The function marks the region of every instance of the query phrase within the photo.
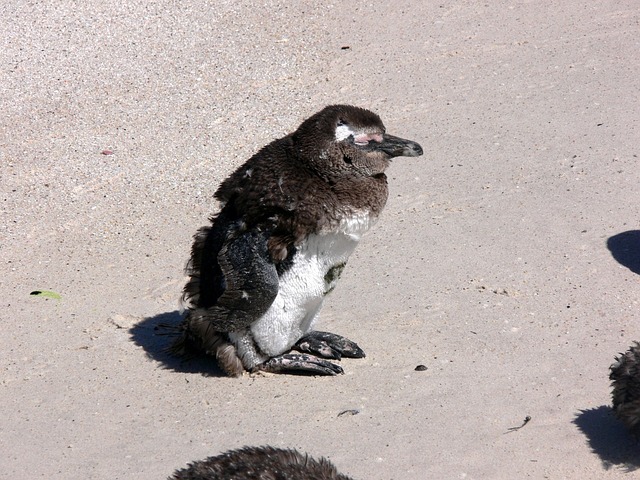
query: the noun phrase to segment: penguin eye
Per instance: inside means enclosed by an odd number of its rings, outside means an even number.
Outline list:
[[[361,134],[354,137],[353,136],[354,142],[355,144],[359,146],[364,146],[368,145],[369,141],[373,140],[370,135],[365,134]]]
[[[344,126],[348,124],[346,121],[341,118],[338,121],[337,125],[338,127],[340,126]]]

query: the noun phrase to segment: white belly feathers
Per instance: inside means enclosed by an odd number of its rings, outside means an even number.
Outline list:
[[[280,278],[278,295],[267,312],[251,326],[251,332],[255,342],[263,353],[269,356],[279,355],[287,351],[306,333],[312,329],[318,312],[326,295],[333,289],[348,258],[357,245],[363,233],[371,227],[375,220],[366,211],[344,219],[337,230],[309,236],[306,242],[298,247],[291,266]]]

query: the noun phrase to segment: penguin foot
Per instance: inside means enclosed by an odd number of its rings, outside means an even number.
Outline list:
[[[342,357],[353,358],[362,358],[366,356],[364,351],[354,342],[346,338],[339,335],[327,332],[315,331],[311,331],[304,336],[295,344],[294,348],[299,351],[317,355],[323,358],[334,359],[341,359]]]
[[[343,369],[338,365],[332,363],[312,355],[300,353],[301,354],[290,353],[273,357],[260,365],[256,366],[254,370],[263,371],[273,373],[305,373],[315,375],[325,375],[332,376],[343,373]]]

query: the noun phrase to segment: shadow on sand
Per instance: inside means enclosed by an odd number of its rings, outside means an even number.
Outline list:
[[[640,230],[632,230],[620,233],[611,237],[607,241],[607,246],[615,260],[635,273],[640,275]]]
[[[572,422],[586,435],[593,452],[599,456],[605,469],[616,467],[622,468],[629,472],[637,470],[640,466],[640,445],[619,421],[615,417],[610,407],[604,405],[596,408],[580,411]]]
[[[135,344],[141,346],[149,357],[162,364],[165,368],[184,373],[199,373],[206,376],[227,377],[218,367],[214,358],[204,355],[185,358],[176,357],[167,351],[174,340],[179,334],[177,328],[183,318],[181,313],[176,310],[171,312],[162,313],[154,316],[145,318],[128,330]]]

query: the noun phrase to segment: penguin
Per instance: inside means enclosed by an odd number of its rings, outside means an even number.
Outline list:
[[[267,446],[263,447],[246,447],[228,452],[189,464],[187,468],[175,471],[168,480],[261,480],[265,479],[276,480],[353,480],[349,477],[339,473],[334,465],[324,458],[316,460],[293,449],[283,449]]]
[[[424,152],[418,143],[388,134],[379,116],[366,109],[348,105],[330,105],[308,118],[292,133],[265,146],[222,182],[214,196],[220,205],[219,212],[210,218],[210,223],[195,234],[186,273],[189,277],[183,291],[182,302],[186,313],[179,327],[180,335],[170,349],[176,355],[188,355],[203,352],[216,358],[221,369],[230,376],[239,377],[245,372],[298,373],[316,375],[335,375],[344,372],[340,366],[330,361],[344,357],[361,358],[366,354],[356,343],[339,335],[315,330],[317,318],[325,297],[334,289],[348,259],[364,233],[374,225],[387,201],[388,189],[385,171],[394,157],[418,157]]]
[[[634,344],[623,354],[615,358],[615,363],[610,366],[610,376],[612,391],[612,400],[614,413],[636,438],[640,438],[640,343],[634,341]]]

